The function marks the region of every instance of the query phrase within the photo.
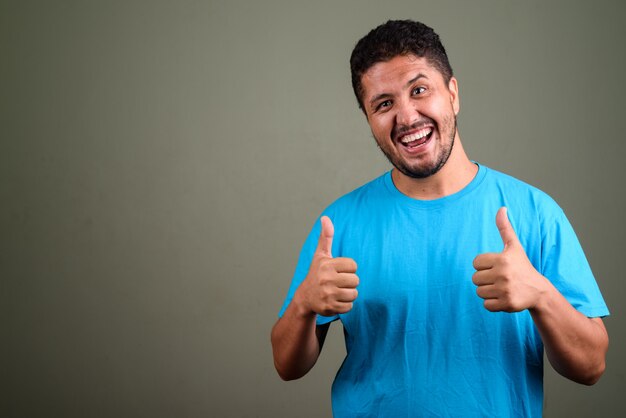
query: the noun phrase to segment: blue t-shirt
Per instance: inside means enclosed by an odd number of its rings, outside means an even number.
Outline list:
[[[541,416],[543,399],[543,345],[529,312],[507,313],[486,311],[472,281],[474,258],[481,253],[502,251],[503,245],[495,220],[497,209],[507,206],[509,218],[528,257],[536,269],[551,281],[573,306],[588,317],[607,316],[608,311],[574,231],[559,206],[545,193],[516,179],[480,165],[478,173],[471,183],[457,193],[440,199],[424,201],[411,198],[398,191],[389,172],[339,199],[324,211],[334,224],[333,256],[351,257],[358,263],[359,293],[351,312],[333,317],[318,316],[318,325],[338,319],[343,323],[347,355],[331,387],[334,417],[408,417]],[[303,247],[288,295],[281,311],[281,317],[307,272],[321,232],[319,218]]]

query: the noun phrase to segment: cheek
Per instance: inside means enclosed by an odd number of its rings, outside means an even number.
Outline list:
[[[456,112],[452,104],[453,103],[442,101],[435,104],[427,109],[423,109],[421,113],[422,115],[431,119],[435,122],[440,129],[444,129],[451,119],[453,120],[456,114]]]
[[[389,138],[393,126],[392,122],[392,118],[386,117],[379,117],[370,123],[371,130],[375,133],[378,138],[384,139]]]

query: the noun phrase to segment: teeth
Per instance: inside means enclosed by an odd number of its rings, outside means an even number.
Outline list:
[[[401,141],[404,144],[406,144],[420,139],[426,136],[432,132],[432,129],[428,129],[416,133],[414,134],[408,135],[402,138]]]

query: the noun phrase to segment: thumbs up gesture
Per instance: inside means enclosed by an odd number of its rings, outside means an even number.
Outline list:
[[[353,259],[341,257],[333,258],[331,251],[334,233],[334,228],[331,220],[324,215],[321,219],[321,231],[317,248],[315,252],[307,275],[298,290],[303,306],[309,312],[313,312],[326,316],[330,316],[347,312],[351,310],[358,293],[356,288],[360,281],[356,274],[357,266]]]
[[[496,224],[505,247],[501,253],[487,253],[479,255],[474,259],[473,266],[477,270],[471,279],[477,287],[476,293],[484,300],[484,307],[488,310],[493,312],[497,311],[516,312],[534,308],[538,303],[540,298],[546,289],[547,281],[534,267],[529,260],[508,218],[506,208],[502,206],[496,214]]]

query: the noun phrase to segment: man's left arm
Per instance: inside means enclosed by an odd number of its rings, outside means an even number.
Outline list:
[[[550,281],[538,272],[529,260],[507,217],[506,208],[501,208],[496,217],[496,223],[504,244],[504,250],[500,253],[488,253],[477,256],[474,261],[474,267],[477,271],[472,278],[477,287],[477,295],[484,299],[484,307],[490,311],[516,312],[528,309],[541,336],[549,360],[555,370],[565,377],[582,384],[592,385],[598,381],[605,369],[605,359],[609,341],[608,334],[601,318],[589,318],[575,309],[553,285]]]

